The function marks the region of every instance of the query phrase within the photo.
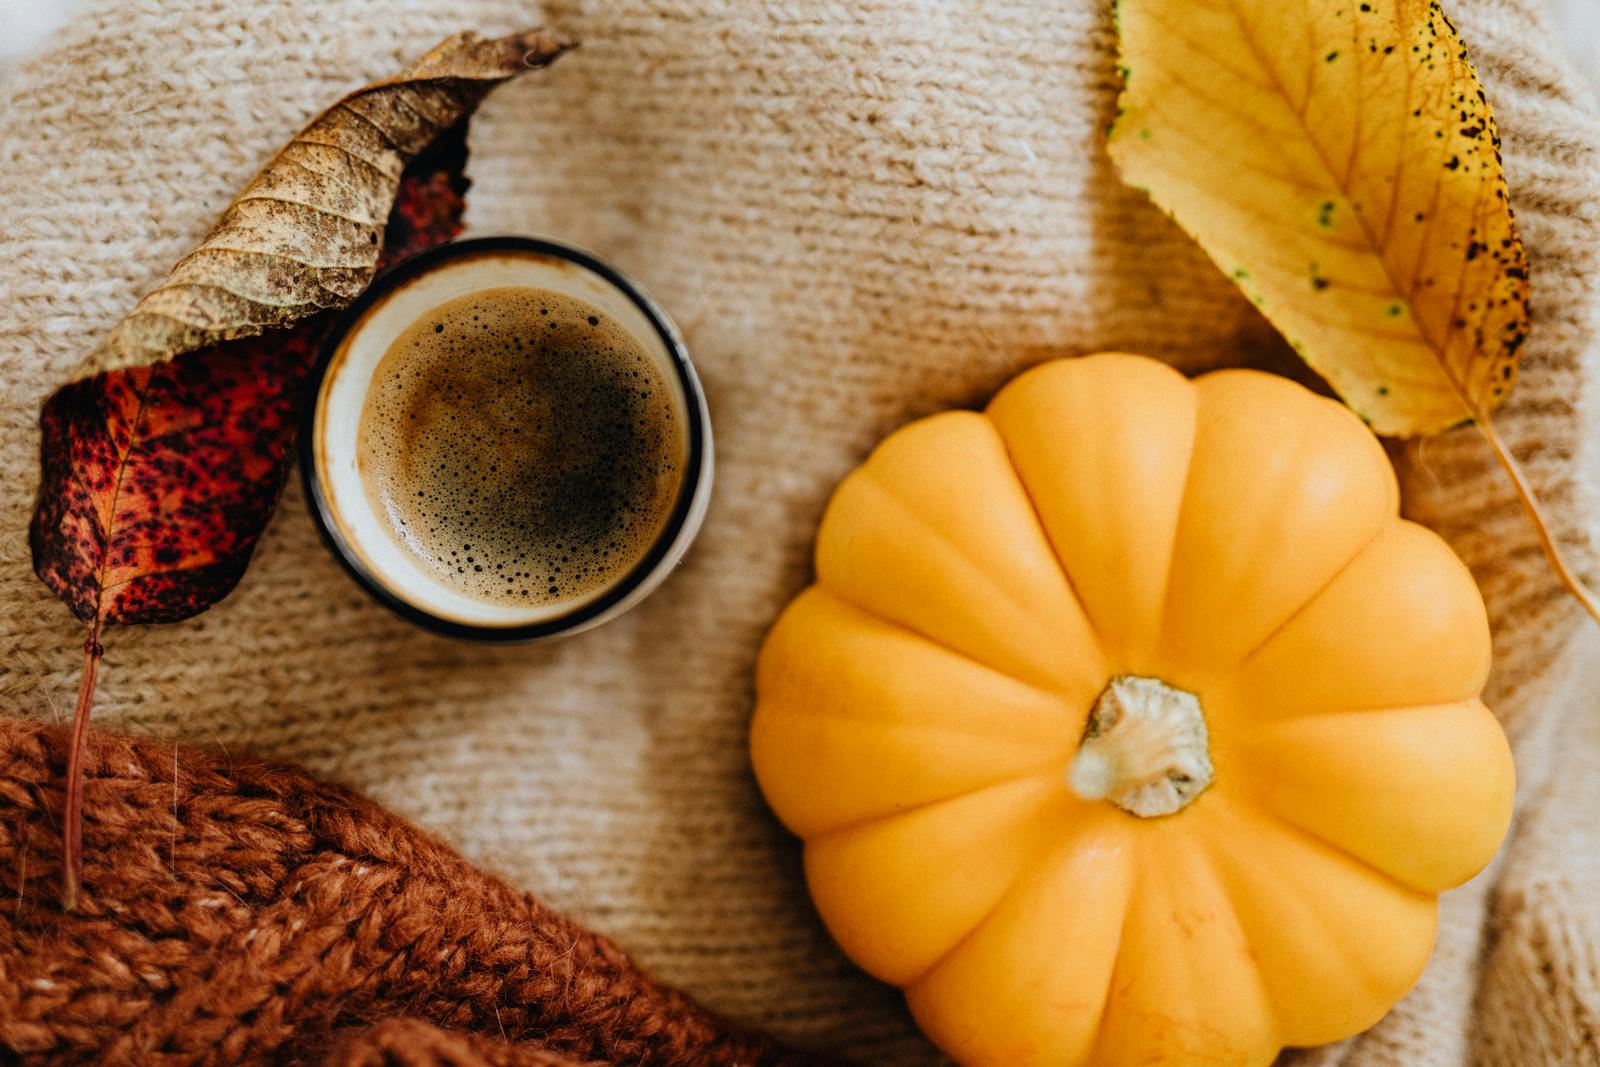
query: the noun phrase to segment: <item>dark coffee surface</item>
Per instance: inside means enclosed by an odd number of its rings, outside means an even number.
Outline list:
[[[369,499],[403,544],[447,583],[478,600],[522,605],[559,603],[580,598],[624,576],[653,545],[673,508],[684,465],[686,431],[672,391],[650,354],[624,328],[584,301],[538,288],[504,287],[473,293],[435,308],[397,338],[376,368],[359,424],[358,449]]]

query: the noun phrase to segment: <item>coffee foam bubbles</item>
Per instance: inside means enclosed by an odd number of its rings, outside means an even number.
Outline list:
[[[357,448],[369,500],[402,545],[446,584],[475,599],[497,604],[548,605],[577,600],[626,576],[655,543],[675,505],[685,462],[685,427],[661,369],[633,336],[583,300],[540,289],[505,286],[473,293],[438,306],[400,334],[378,363],[361,414]]]

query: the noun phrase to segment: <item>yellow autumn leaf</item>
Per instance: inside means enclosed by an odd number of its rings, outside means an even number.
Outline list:
[[[1383,434],[1430,433],[1487,413],[1509,393],[1528,323],[1528,263],[1507,202],[1494,119],[1464,46],[1438,5],[1424,0],[1120,0],[1116,12],[1125,85],[1109,148],[1127,183],[1143,188],[1194,237],[1346,402]]]

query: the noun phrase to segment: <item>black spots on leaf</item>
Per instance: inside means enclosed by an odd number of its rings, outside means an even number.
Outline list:
[[[1453,155],[1443,165],[1445,169],[1453,171],[1459,169],[1461,165],[1461,161],[1458,155]]]
[[[1105,135],[1108,140],[1115,138],[1118,124],[1126,113],[1126,108],[1119,106],[1112,120],[1107,126]]]
[[[1335,50],[1326,54],[1323,61],[1330,63],[1336,61],[1340,55],[1339,51]]]
[[[1319,206],[1317,219],[1318,225],[1324,228],[1331,228],[1333,224],[1333,217],[1335,206],[1335,202],[1331,200],[1326,200]]]
[[[1399,304],[1391,304],[1386,310],[1386,316],[1393,318],[1399,318],[1403,313],[1403,307]]]
[[[1483,252],[1488,250],[1488,246],[1476,240],[1472,240],[1468,242],[1465,252],[1465,259],[1470,262],[1474,260]]]
[[[44,483],[31,539],[39,576],[85,620],[98,613],[111,622],[170,622],[197,612],[227,593],[241,572],[277,496],[308,373],[326,315],[310,318],[292,328],[197,349],[159,366],[101,374],[50,399],[42,419]],[[98,585],[111,569],[142,572],[102,591]],[[57,419],[58,400],[74,405]],[[196,566],[194,561],[207,555],[217,562]],[[78,520],[64,527],[61,520],[69,515]]]

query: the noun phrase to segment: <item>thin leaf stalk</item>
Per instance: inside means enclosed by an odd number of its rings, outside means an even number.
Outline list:
[[[1556,540],[1534,490],[1518,462],[1488,417],[1479,415],[1474,421],[1510,480],[1533,525],[1544,555],[1558,581],[1596,623],[1600,623],[1600,601],[1571,567]]]
[[[103,654],[103,647],[99,641],[102,622],[98,615],[91,624],[84,646],[84,663],[77,699],[74,710],[68,760],[64,811],[63,906],[68,912],[76,909],[81,880],[82,848],[83,761],[86,751],[91,708],[96,686],[98,666]]]

